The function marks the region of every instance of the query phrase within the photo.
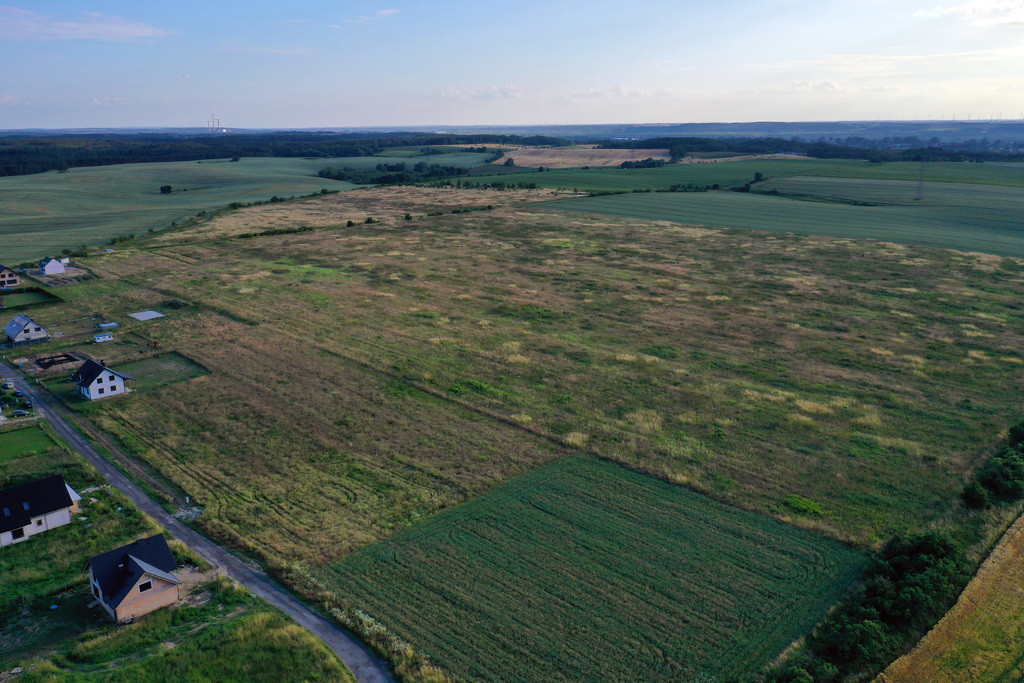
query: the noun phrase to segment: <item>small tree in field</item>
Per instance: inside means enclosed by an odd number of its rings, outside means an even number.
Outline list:
[[[515,165],[514,163],[514,159],[510,157],[505,160],[504,165],[505,166],[511,167]]]
[[[163,194],[170,194],[172,191],[172,186],[170,185],[164,185],[160,187],[160,192]]]

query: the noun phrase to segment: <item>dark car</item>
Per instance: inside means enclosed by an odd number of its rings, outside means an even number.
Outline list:
[[[31,400],[27,398],[24,402],[24,407],[29,409],[33,408],[33,404]]]
[[[12,414],[13,417],[25,417],[30,415],[30,412],[27,410],[18,409],[13,411]]]
[[[25,395],[23,391],[19,390],[17,390],[14,392],[14,396],[18,397],[22,397]]]

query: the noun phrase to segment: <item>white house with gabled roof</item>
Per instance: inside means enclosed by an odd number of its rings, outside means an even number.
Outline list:
[[[42,325],[23,314],[18,314],[5,326],[4,331],[10,344],[17,345],[45,341],[49,339],[49,333]]]
[[[134,381],[133,377],[125,373],[118,372],[90,359],[86,361],[72,377],[72,381],[77,383],[82,396],[89,400],[93,400],[128,393],[132,390],[129,382]]]

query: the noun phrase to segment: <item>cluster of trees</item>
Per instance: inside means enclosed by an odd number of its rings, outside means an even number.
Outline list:
[[[962,551],[951,539],[941,533],[928,533],[891,541],[864,571],[862,589],[835,609],[808,639],[806,649],[787,666],[768,677],[774,683],[803,683],[839,681],[849,677],[863,680],[859,674],[875,672],[909,648],[944,615],[962,589],[969,575]]]
[[[666,161],[662,159],[647,158],[639,161],[625,161],[620,164],[620,168],[625,169],[659,168],[666,165]]]
[[[328,167],[322,169],[317,173],[321,177],[361,184],[377,184],[386,185],[424,181],[464,175],[468,172],[465,168],[418,162],[410,168],[405,162],[392,164],[384,163],[376,165],[376,170],[364,169],[356,169],[345,167],[340,169]]]
[[[986,508],[994,504],[1003,504],[1020,500],[1024,495],[1024,421],[1010,428],[1006,442],[1000,448],[977,473],[974,480],[965,487],[961,495],[965,504],[973,508]]]
[[[482,181],[458,180],[454,182],[448,180],[435,185],[442,187],[452,187],[462,189],[491,189],[503,191],[507,190],[524,189],[537,189],[537,183],[519,181],[521,182],[491,181],[492,182]]]
[[[130,134],[30,135],[0,136],[0,176],[29,174],[76,167],[145,162],[185,161],[211,159],[234,159],[242,157],[311,157],[315,158],[371,156],[395,147],[418,147],[429,150],[434,145],[566,145],[566,141],[542,135],[525,136],[481,134],[379,133],[278,132],[272,133],[218,134],[176,134],[170,133]],[[501,157],[501,151],[496,151],[494,159]]]

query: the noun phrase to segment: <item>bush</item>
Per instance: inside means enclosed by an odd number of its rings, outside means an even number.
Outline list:
[[[160,192],[163,194],[170,194],[172,191],[172,186],[170,185],[164,185],[160,187]]]
[[[968,507],[976,509],[983,509],[988,507],[991,503],[991,497],[988,491],[978,482],[972,482],[966,486],[961,494],[961,498]]]

